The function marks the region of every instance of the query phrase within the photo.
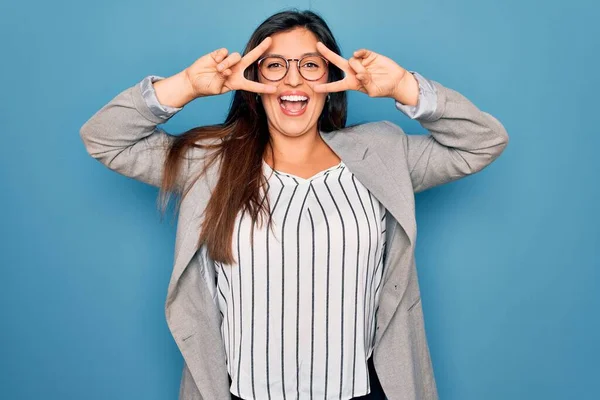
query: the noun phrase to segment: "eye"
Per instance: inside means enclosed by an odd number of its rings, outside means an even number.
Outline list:
[[[303,68],[308,68],[310,69],[315,68],[319,68],[319,65],[316,63],[312,61],[306,61],[300,66]]]
[[[267,65],[267,68],[280,68],[284,66],[281,63],[277,62],[272,62]]]

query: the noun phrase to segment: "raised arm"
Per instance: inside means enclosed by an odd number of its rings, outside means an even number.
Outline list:
[[[157,99],[152,84],[158,77],[151,77],[146,78],[139,83],[121,92],[92,116],[81,128],[80,135],[89,154],[110,169],[123,175],[158,187],[161,183],[164,162],[168,148],[175,137],[156,126],[164,123],[180,109],[160,104]],[[189,169],[192,163],[184,163],[177,185],[184,184],[189,175]],[[170,84],[176,92],[177,79]],[[184,93],[182,88],[179,93]]]
[[[242,58],[239,53],[228,54],[227,48],[218,49],[198,59],[189,67],[177,74],[165,79],[150,76],[119,94],[92,116],[81,128],[80,135],[89,154],[110,169],[128,177],[144,182],[157,187],[161,185],[165,160],[170,144],[176,138],[156,126],[165,122],[185,105],[196,98],[227,93],[232,90],[244,90],[260,93],[273,93],[277,88],[248,80],[244,76],[244,70],[262,54],[270,46],[271,38],[267,38]],[[186,155],[175,184],[176,188],[183,189],[196,172],[195,164],[203,159],[202,149],[195,148]]]
[[[410,117],[417,120],[430,132],[426,135],[406,135],[400,127],[388,121],[384,121],[391,133],[402,139],[402,150],[409,169],[414,192],[419,192],[431,187],[455,180],[481,170],[501,154],[508,142],[508,135],[501,123],[491,115],[480,110],[461,94],[434,81],[429,81],[416,72],[406,70],[390,58],[366,49],[356,50],[350,59],[346,60],[326,47],[323,43],[317,42],[317,49],[330,61],[340,68],[345,74],[344,79],[333,82],[315,85],[314,90],[318,92],[333,92],[345,90],[356,90],[373,97],[389,97],[395,100],[397,108]]]
[[[508,144],[508,135],[502,124],[491,115],[478,109],[475,105],[459,92],[448,88],[435,81],[429,80],[416,73],[412,73],[419,85],[419,103],[415,106],[405,105],[396,100],[396,107],[410,117],[417,120],[429,132],[424,135],[406,135],[400,127],[390,122],[385,121],[394,133],[402,136],[403,143],[414,192],[420,192],[429,188],[449,182],[480,171],[499,156]]]

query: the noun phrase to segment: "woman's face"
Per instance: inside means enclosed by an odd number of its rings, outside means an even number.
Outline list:
[[[315,93],[312,87],[316,84],[326,83],[328,78],[328,71],[318,81],[311,81],[304,79],[298,70],[296,61],[290,61],[290,67],[285,77],[278,82],[271,82],[265,79],[263,75],[259,73],[259,82],[277,86],[277,91],[272,94],[261,94],[260,97],[268,119],[268,123],[271,134],[275,132],[283,135],[295,137],[310,132],[316,132],[318,120],[323,110],[327,93]],[[307,53],[318,53],[316,47],[318,39],[312,32],[304,28],[297,28],[291,31],[278,33],[271,36],[272,40],[271,46],[262,56],[273,54],[281,55],[287,59],[299,59]],[[290,93],[306,97],[307,101],[305,106],[300,102],[295,103],[280,100],[282,96]],[[300,106],[305,107],[299,110]]]

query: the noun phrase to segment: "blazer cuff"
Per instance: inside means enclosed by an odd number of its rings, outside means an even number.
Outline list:
[[[396,108],[412,119],[421,119],[428,120],[435,114],[437,106],[437,90],[432,82],[415,71],[408,71],[415,76],[419,85],[419,93],[418,102],[416,106],[405,105],[395,100],[395,104]]]
[[[147,106],[154,115],[164,121],[166,121],[178,112],[184,108],[182,107],[174,107],[161,104],[158,99],[152,83],[165,78],[160,76],[150,75],[145,78],[139,83],[142,96]]]

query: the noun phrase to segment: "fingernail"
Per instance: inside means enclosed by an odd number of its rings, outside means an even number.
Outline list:
[[[218,72],[219,71],[222,71],[224,67],[223,64],[219,64],[217,67]]]

